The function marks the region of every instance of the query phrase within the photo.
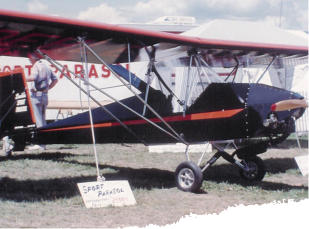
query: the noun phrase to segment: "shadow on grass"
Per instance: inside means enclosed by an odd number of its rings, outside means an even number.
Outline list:
[[[80,194],[77,187],[77,183],[95,181],[97,176],[78,176],[76,177],[65,177],[52,179],[28,180],[20,180],[12,179],[8,177],[0,178],[0,199],[5,200],[10,200],[19,202],[22,201],[31,201],[53,200],[61,198],[69,198]],[[128,180],[132,189],[138,189],[140,188],[150,190],[154,188],[171,188],[175,186],[174,181],[174,176],[172,172],[155,169],[142,169],[120,168],[106,165],[105,168],[110,168],[118,172],[112,173],[104,173],[104,177],[108,180]]]
[[[254,186],[259,187],[264,190],[273,191],[279,191],[302,190],[308,190],[308,186],[300,185],[296,186],[283,183],[279,183],[266,181],[256,181],[252,182],[241,179],[239,173],[239,169],[237,166],[230,164],[224,164],[220,165],[216,165],[212,167],[205,171],[204,176],[204,180],[208,180],[218,182],[216,183],[227,182],[233,184],[242,185],[240,186],[247,187]],[[284,173],[289,170],[294,169],[298,169],[297,165],[294,159],[288,158],[278,158],[276,159],[268,159],[264,160],[266,168],[266,172],[270,174],[270,175],[275,174]]]
[[[77,183],[95,181],[96,176],[80,176],[72,177],[68,176],[60,178],[34,180],[36,179],[23,180],[19,180],[6,177],[0,177],[0,199],[20,202],[21,201],[32,201],[53,200],[63,198],[68,198],[73,197],[79,194]],[[151,168],[134,168],[120,167],[108,165],[100,165],[100,169],[111,169],[115,172],[104,173],[104,177],[108,180],[128,180],[133,189],[145,189],[150,190],[154,188],[171,188],[175,187],[174,174],[172,171],[163,170]],[[285,191],[294,190],[307,190],[309,187],[301,186],[297,186],[281,183],[268,182],[266,181],[250,183],[242,180],[239,176],[237,166],[230,164],[222,164],[211,167],[205,172],[204,179],[217,182],[227,182],[231,184],[237,184],[245,187],[250,186],[258,186],[265,190],[270,190],[274,191],[281,190]],[[22,160],[26,159],[37,160],[48,160],[72,164],[90,166],[96,167],[94,163],[80,162],[72,158],[77,155],[66,153],[61,153],[58,152],[54,153],[26,154],[14,156],[10,158],[0,157],[0,162],[6,160]],[[297,166],[293,159],[287,158],[279,159],[267,159],[264,161],[267,168],[267,172],[271,174],[282,173],[290,169],[296,169]]]
[[[53,200],[63,198],[69,198],[80,194],[77,187],[77,183],[95,181],[97,176],[70,176],[60,178],[35,180],[35,179],[22,180],[14,179],[7,177],[0,177],[0,199],[20,202],[23,201],[27,201],[34,202],[32,201]],[[100,165],[100,169],[110,169],[115,172],[104,173],[104,177],[108,180],[128,180],[132,188],[138,189],[140,188],[149,190],[155,188],[170,188],[175,187],[174,180],[174,176],[173,172],[157,169],[152,169],[145,168],[137,169],[105,165]],[[0,161],[13,160],[23,160],[27,159],[34,160],[47,160],[79,165],[91,166],[95,167],[95,163],[80,162],[76,160],[71,160],[72,157],[77,155],[66,153],[57,153],[26,154],[13,156],[9,158],[5,157],[0,157]]]
[[[52,152],[51,153],[47,152],[44,152],[35,154],[31,153],[26,153],[17,155],[9,156],[0,156],[0,162],[5,161],[15,161],[28,159],[29,160],[36,160],[51,161],[55,161],[59,162],[59,160],[70,157],[75,157],[78,155],[71,153]],[[77,156],[90,156],[88,155],[83,155],[81,154]]]

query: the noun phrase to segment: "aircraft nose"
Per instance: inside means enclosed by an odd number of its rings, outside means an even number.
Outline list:
[[[247,105],[252,107],[255,111],[259,113],[261,120],[265,120],[269,118],[269,114],[275,112],[279,120],[285,120],[295,114],[298,118],[304,112],[298,112],[299,114],[298,116],[295,112],[298,110],[303,111],[305,108],[300,108],[295,110],[291,110],[292,106],[291,102],[294,102],[294,106],[298,107],[301,100],[303,103],[304,97],[297,93],[287,90],[266,85],[256,84],[251,84],[249,88],[248,93]],[[283,112],[279,112],[280,109]]]

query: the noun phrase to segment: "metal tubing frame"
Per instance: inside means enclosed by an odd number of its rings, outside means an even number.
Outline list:
[[[189,78],[191,71],[192,63],[193,59],[193,55],[190,55],[190,59],[189,66],[187,74],[187,84],[186,88],[185,99],[183,109],[183,116],[185,116],[187,107],[188,98],[189,90],[188,92],[189,88],[188,89],[189,85]]]
[[[145,142],[141,139],[125,124],[119,119],[103,105],[93,97],[90,94],[90,98],[102,109],[123,126],[127,131],[133,135],[145,145],[147,145],[146,142]],[[56,67],[58,71],[61,71],[61,68],[59,66],[64,67],[60,64],[60,63],[52,59],[48,56],[40,52],[42,56],[44,56],[45,59]],[[64,76],[72,83],[77,87],[84,93],[87,94],[87,91],[82,88],[69,77],[64,72]],[[76,77],[81,79],[83,81],[84,79],[77,75],[73,72],[69,70],[67,71],[69,72]],[[107,96],[109,96],[108,94],[104,94],[106,92],[104,92],[99,89],[102,93]],[[90,86],[94,86],[90,83],[89,84]],[[56,65],[60,65],[58,66]],[[112,97],[111,98],[112,100]]]
[[[191,80],[190,78],[189,91],[187,96],[189,100],[190,97],[191,98],[193,91],[192,89],[194,88],[194,84],[197,76],[196,75],[200,73],[196,70],[198,68],[194,69],[195,70],[191,71],[191,78],[190,76]],[[193,62],[194,60],[194,56],[192,60]]]
[[[238,56],[234,56],[235,62],[236,60],[236,65],[234,66],[232,70],[225,79],[224,82],[226,82],[231,75],[235,72],[232,82],[234,83],[236,75],[240,65],[239,62],[238,58],[236,57]]]
[[[203,91],[205,90],[205,88],[203,84],[202,77],[201,79],[202,74],[200,70],[201,66],[201,64],[197,57],[195,55],[194,60],[197,66],[197,69],[198,73],[201,86]],[[207,77],[208,79],[208,76]]]
[[[150,85],[151,82],[150,81],[151,76],[151,72],[149,70],[146,74],[147,78],[147,85],[146,89],[145,98],[144,100],[146,104],[148,100],[149,89]],[[147,107],[146,106],[144,103],[143,114],[142,112],[143,116],[145,116]]]
[[[260,83],[259,82],[263,77],[267,71],[275,61],[278,57],[279,56],[274,56],[272,60],[266,68],[259,78],[256,82],[256,83]]]
[[[211,69],[212,72],[216,74],[218,74],[214,71],[207,65],[209,64],[206,64],[201,56],[202,55],[195,55],[195,58],[198,63],[200,70],[201,68],[203,72],[207,78],[207,80],[209,84],[212,83],[211,80],[210,80],[208,75],[204,68],[205,66],[207,69]]]
[[[216,75],[218,79],[220,79],[218,75],[207,63],[202,57],[202,56],[198,54],[197,57],[198,55],[198,60],[201,61],[201,66],[204,65],[204,67],[205,67],[209,70],[214,74]],[[202,68],[202,69],[205,75],[208,77],[210,83],[212,81],[210,80],[207,73],[203,67]]]
[[[205,150],[202,154],[197,164],[199,166],[200,166],[202,162],[206,152],[209,146],[210,145],[212,145],[208,142],[206,142],[207,145]]]
[[[105,63],[105,61],[92,50],[83,40],[79,40],[79,42],[83,42],[86,48],[103,64],[107,67],[115,77],[134,94],[157,118],[159,118],[162,123],[175,134],[173,135],[160,127],[158,125],[154,125],[157,127],[167,133],[175,139],[185,144],[185,145],[189,145],[171,126],[151,107],[148,103],[147,104],[143,98],[142,98],[135,92],[129,87],[127,85],[124,81],[113,69],[109,67],[109,65]],[[153,122],[143,116],[141,116],[142,118],[150,123],[154,124]],[[118,103],[120,102],[119,100]]]
[[[129,63],[128,67],[129,75],[129,79],[130,89],[131,87],[132,82],[131,75],[130,67],[131,59],[131,54],[130,49],[131,49],[129,41],[127,46],[128,50],[128,59]]]
[[[155,74],[155,75],[158,79],[159,85],[162,91],[163,91],[162,86],[163,85],[164,87],[170,94],[171,95],[175,98],[176,98],[178,103],[181,105],[183,105],[183,103],[178,97],[171,89],[166,83],[161,76],[157,69],[155,65],[154,60],[150,59],[151,64],[151,68],[149,70]]]
[[[154,57],[151,56],[152,54],[148,49],[147,47],[144,47],[145,50],[148,55],[148,56],[150,60],[147,66],[147,71],[145,75],[147,77],[146,80],[147,85],[146,88],[145,97],[144,101],[145,101],[143,109],[143,116],[145,116],[147,107],[146,108],[146,104],[148,100],[149,89],[150,85],[152,82],[153,79],[152,76],[153,69],[152,71],[154,64]]]
[[[226,147],[232,144],[236,150],[237,148],[237,147],[234,141],[232,141],[226,140],[228,141],[222,140],[224,141],[212,141],[208,143],[210,144],[219,151],[226,152],[224,149]],[[203,172],[209,167],[217,161],[221,156],[217,157],[216,158],[216,154],[215,153],[201,170]],[[233,160],[236,160],[232,163],[234,164],[238,165],[237,166],[245,171],[248,171],[247,167],[244,165],[239,161],[235,159]],[[198,166],[200,166],[202,162],[203,158],[205,154],[205,151],[200,158],[198,162]],[[222,147],[218,145],[220,143],[226,143],[228,144],[224,147]],[[234,158],[235,154],[235,152],[231,155],[230,156]]]
[[[191,55],[190,56],[190,60],[187,75],[187,83],[185,99],[183,106],[183,116],[185,116],[187,106],[190,93],[191,93],[192,88],[192,84],[194,79],[191,80],[191,84],[190,83],[190,77],[192,70],[193,61],[194,61],[197,67],[197,71],[199,76],[200,82],[203,90],[205,90],[205,86],[204,88],[201,78],[201,75],[202,73],[203,72],[207,78],[208,83],[211,83],[211,80],[210,80],[208,75],[204,68],[205,67],[212,70],[211,71],[216,74],[218,73],[214,72],[202,58],[201,55],[197,54],[193,54]],[[201,73],[201,69],[202,71]]]
[[[157,128],[163,132],[164,132],[176,140],[180,140],[175,136],[173,135],[169,132],[158,125],[147,118],[143,116],[129,107],[102,90],[94,85],[90,83],[88,84],[103,94],[119,104],[136,115],[143,119]],[[113,114],[103,105],[94,98],[91,95],[90,98],[106,112],[110,115],[126,129],[145,145],[147,145],[147,143],[141,139],[125,124],[120,120]],[[60,71],[62,70],[59,66],[63,67],[60,63],[54,60],[48,56],[44,54],[39,50],[38,51],[46,60],[52,64]],[[84,89],[80,88],[78,84],[76,83],[69,77],[64,73],[65,77],[71,81],[74,85],[82,90],[85,94],[87,93]],[[69,70],[67,71],[69,72],[77,78],[79,78],[83,81],[85,80],[84,79],[73,72]]]
[[[216,149],[220,151],[224,151],[225,152],[224,148],[226,147],[232,144],[234,147],[236,151],[238,149],[237,145],[236,145],[234,140],[230,141],[231,140],[224,140],[222,141],[216,141],[212,142],[212,144]],[[242,164],[241,163],[241,162],[235,159],[234,165],[235,164],[240,168],[245,170],[246,172],[246,166]],[[227,143],[227,145],[223,148],[218,145],[218,143]],[[236,155],[235,152],[230,156],[234,157]]]

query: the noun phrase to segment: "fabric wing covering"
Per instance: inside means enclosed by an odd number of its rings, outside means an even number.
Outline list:
[[[239,36],[231,36],[231,33],[218,35],[218,26],[223,21],[216,25],[209,24],[202,27],[199,27],[180,35],[162,32],[157,32],[133,28],[129,28],[116,25],[93,22],[75,20],[56,17],[16,12],[4,10],[0,10],[0,56],[18,56],[27,57],[28,53],[39,49],[54,59],[70,61],[80,61],[80,46],[77,41],[78,36],[84,38],[88,45],[109,64],[127,62],[128,60],[128,54],[127,47],[130,42],[130,57],[131,61],[137,60],[140,55],[140,49],[146,46],[150,46],[160,43],[159,49],[164,49],[174,47],[179,47],[183,52],[194,48],[203,49],[207,54],[212,56],[230,58],[235,55],[242,56],[250,54],[260,56],[265,54],[274,55],[282,54],[285,55],[298,55],[302,56],[307,55],[308,51],[307,45],[303,41],[299,42],[300,38],[296,35],[290,34],[282,30],[274,31],[270,34],[267,29],[260,32],[263,39],[248,37],[250,26],[244,23],[243,32],[235,31],[233,32]],[[290,38],[278,43],[272,37],[288,37]],[[96,58],[90,55],[88,61],[94,63],[98,62]],[[229,25],[225,28],[235,28],[240,25]],[[294,38],[295,43],[290,42]]]

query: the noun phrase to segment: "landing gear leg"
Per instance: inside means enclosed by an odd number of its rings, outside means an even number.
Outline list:
[[[202,184],[203,178],[203,172],[208,168],[214,164],[220,157],[231,163],[236,165],[239,169],[240,176],[244,179],[250,181],[261,181],[264,177],[266,173],[265,166],[263,160],[256,155],[266,152],[268,146],[268,142],[264,142],[250,145],[241,148],[237,148],[236,144],[232,141],[218,141],[216,142],[211,142],[212,146],[219,150],[208,160],[204,166],[201,166],[203,158],[205,153],[204,152],[197,164],[191,161],[187,149],[186,152],[187,161],[180,164],[177,168],[175,172],[176,183],[178,188],[183,191],[193,192],[197,192],[200,188]],[[232,144],[236,150],[231,154],[227,153],[219,144],[223,144],[222,143],[226,144],[225,148],[226,147]],[[234,158],[236,154],[240,160]]]

